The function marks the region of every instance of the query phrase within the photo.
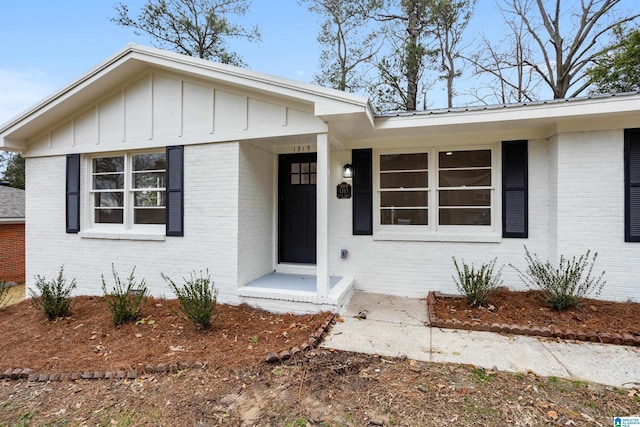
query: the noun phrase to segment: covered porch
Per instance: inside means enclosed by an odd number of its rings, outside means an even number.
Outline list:
[[[332,248],[329,240],[331,223],[330,214],[332,199],[336,197],[334,184],[337,179],[343,182],[342,171],[347,151],[337,139],[329,134],[328,132],[315,132],[310,134],[240,141],[239,154],[240,181],[239,186],[239,214],[238,295],[241,302],[272,311],[306,313],[324,310],[338,311],[349,299],[354,290],[354,279],[343,271],[339,274],[334,273],[336,262],[343,262],[340,249]],[[299,158],[304,159],[292,168],[291,163],[281,162],[283,158]],[[288,205],[284,201],[290,192],[296,192],[298,198]],[[282,232],[291,221],[298,223],[294,232]],[[307,241],[302,246],[306,259],[297,259],[300,249],[299,240]],[[294,212],[283,216],[283,209],[294,206]],[[299,170],[306,166],[308,176],[300,176]],[[311,191],[291,188],[304,186],[313,187]],[[283,250],[285,243],[294,240],[294,246],[289,245]],[[301,228],[300,223],[308,224]],[[334,158],[336,152],[342,153]],[[350,204],[350,200],[341,201]]]

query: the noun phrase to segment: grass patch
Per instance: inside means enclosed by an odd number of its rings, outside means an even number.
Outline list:
[[[471,372],[474,379],[475,380],[480,383],[489,382],[493,379],[492,378],[485,370],[476,368],[471,371]]]

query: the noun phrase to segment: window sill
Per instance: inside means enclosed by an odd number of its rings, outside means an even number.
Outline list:
[[[383,231],[375,231],[373,237],[373,241],[413,241],[436,242],[453,242],[486,243],[500,243],[502,239],[501,235],[496,233],[465,233],[463,234],[442,232],[434,233],[422,233],[409,230],[405,232],[401,231],[395,231],[385,230]]]
[[[78,232],[79,237],[85,239],[94,239],[117,240],[125,240],[148,241],[165,241],[167,237],[163,234],[153,233],[129,232],[118,232],[100,231],[91,230],[87,231]]]

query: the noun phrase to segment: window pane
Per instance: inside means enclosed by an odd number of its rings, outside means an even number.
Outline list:
[[[491,206],[491,190],[448,190],[439,192],[439,206]]]
[[[298,163],[292,163],[291,166],[291,172],[294,173],[299,173],[300,171],[300,164]]]
[[[312,162],[310,165],[310,172],[315,173],[317,172],[317,164],[316,162]]]
[[[108,193],[103,192],[94,194],[94,207],[123,207],[124,194],[121,192],[110,192]]]
[[[428,225],[428,209],[381,209],[380,216],[382,226],[391,224],[396,225]]]
[[[309,163],[302,163],[301,166],[301,172],[304,173],[309,173]]]
[[[305,174],[301,175],[301,184],[309,184],[309,176],[308,174]]]
[[[439,168],[457,168],[480,167],[491,167],[491,150],[475,150],[473,151],[451,151],[439,152]]]
[[[491,186],[491,170],[479,169],[481,170],[443,170],[439,171],[439,187],[453,187],[486,186]]]
[[[428,169],[428,153],[413,153],[411,154],[388,154],[380,156],[380,171],[401,170],[407,170]]]
[[[155,154],[149,154],[137,155],[133,156],[133,167],[134,171],[155,170],[166,170],[165,157],[165,153],[157,153]]]
[[[166,216],[164,208],[138,208],[134,210],[134,224],[165,224],[165,220]]]
[[[118,172],[124,172],[124,159],[123,155],[118,157],[93,158],[93,173]]]
[[[133,188],[165,188],[165,172],[148,172],[146,173],[133,173]]]
[[[104,223],[123,224],[123,209],[95,209],[95,223]]]
[[[116,173],[117,174],[95,175],[93,177],[93,189],[97,190],[106,189],[124,189],[124,174],[120,173]]]
[[[135,193],[134,202],[135,207],[142,206],[165,206],[166,204],[164,191],[141,191]]]
[[[311,184],[317,184],[317,175],[314,173],[315,174],[311,174]]]
[[[487,209],[471,208],[472,209],[458,208],[439,208],[439,225],[491,225],[491,210]]]
[[[428,193],[425,191],[385,191],[381,193],[381,207],[411,207],[428,206]]]
[[[295,185],[300,184],[300,175],[296,174],[292,174],[291,177],[291,184]]]
[[[428,172],[424,171],[425,172],[400,172],[384,173],[380,174],[380,188],[424,188],[428,187]]]

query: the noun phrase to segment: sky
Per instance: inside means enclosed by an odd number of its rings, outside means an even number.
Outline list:
[[[73,81],[130,43],[152,45],[151,38],[135,35],[131,29],[118,26],[108,19],[116,16],[114,7],[117,1],[107,0],[17,0],[3,3],[0,19],[0,125]],[[310,83],[317,67],[320,50],[316,40],[321,21],[296,0],[253,0],[250,10],[242,22],[250,26],[258,25],[262,38],[261,43],[231,42],[230,46],[240,54],[249,68],[253,70]],[[490,36],[498,33],[501,21],[493,0],[478,0],[474,15],[467,30],[466,37],[472,40],[482,33]],[[146,0],[120,0],[128,5],[131,15],[136,15]],[[632,7],[640,8],[639,0],[622,0]],[[444,90],[434,95],[444,97]]]
[[[124,47],[128,42],[152,46],[150,38],[135,35],[132,30],[118,26],[108,19],[116,16],[114,8],[116,1],[106,0],[20,0],[3,3],[0,19],[0,123],[3,123],[74,80]],[[320,20],[295,0],[253,0],[252,8],[243,20],[250,25],[258,25],[262,38],[260,43],[231,43],[251,69],[258,71],[307,82],[311,80],[318,61],[319,51],[316,40]],[[125,0],[131,13],[137,15],[145,0]]]

